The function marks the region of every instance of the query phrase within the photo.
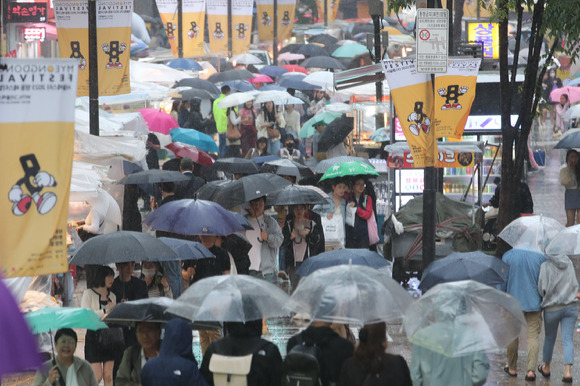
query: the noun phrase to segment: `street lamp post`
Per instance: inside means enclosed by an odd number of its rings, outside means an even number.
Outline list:
[[[88,0],[88,16],[89,58],[88,62],[89,66],[89,131],[91,135],[99,136],[99,108],[98,67],[97,31],[97,19],[96,0]]]

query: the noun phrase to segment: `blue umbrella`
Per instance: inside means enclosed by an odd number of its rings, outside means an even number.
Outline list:
[[[160,240],[169,247],[176,252],[180,260],[196,260],[208,258],[215,258],[215,255],[204,246],[201,243],[188,240],[166,237],[160,237],[159,240]]]
[[[327,252],[306,259],[296,271],[297,275],[304,277],[319,269],[340,265],[361,265],[377,269],[384,268],[390,265],[391,263],[375,252],[365,249],[339,249]]]
[[[246,230],[254,230],[254,228],[248,221],[245,216],[235,212],[231,212],[234,216],[244,228]]]
[[[286,89],[287,88],[274,85],[266,85],[268,86],[263,86],[258,90],[263,91],[286,91]]]
[[[288,72],[288,70],[284,68],[277,66],[272,65],[268,65],[260,69],[259,72],[262,74],[267,75],[274,78],[279,76],[287,72]]]
[[[178,69],[194,71],[199,71],[203,70],[203,67],[198,63],[194,60],[190,58],[176,58],[165,62],[165,65],[175,69]]]
[[[231,88],[241,92],[244,92],[256,90],[255,86],[246,80],[232,80],[230,81],[226,81],[222,82],[222,85],[227,85]]]
[[[217,153],[219,150],[215,142],[211,136],[205,134],[193,129],[181,128],[176,128],[171,130],[170,130],[169,134],[174,142],[179,142],[184,143],[195,146],[202,150],[206,152],[213,152]]]
[[[189,199],[183,199],[170,202],[163,205],[156,210],[145,219],[144,223],[153,229],[163,231],[176,233],[184,235],[218,235],[225,236],[238,231],[244,231],[244,228],[232,213],[228,211],[218,204],[209,201]]]
[[[303,81],[297,77],[292,77],[288,76],[290,77],[285,77],[280,80],[278,84],[283,87],[290,88],[298,90],[318,90],[322,87],[315,85],[311,84]]]

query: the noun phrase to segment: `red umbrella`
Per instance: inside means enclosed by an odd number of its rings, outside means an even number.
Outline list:
[[[559,88],[554,90],[550,93],[551,101],[560,103],[560,96],[567,93],[570,104],[574,104],[575,103],[580,102],[580,87],[564,86],[566,87]]]
[[[179,127],[178,122],[169,114],[164,111],[151,108],[147,108],[139,110],[148,125],[149,131],[156,132],[163,134],[168,135],[170,130]]]
[[[192,161],[205,166],[211,166],[215,160],[212,157],[198,148],[192,145],[185,144],[180,142],[173,142],[164,147],[170,150],[178,156],[183,157],[187,157],[193,160]]]
[[[270,76],[262,74],[257,74],[256,73],[255,78],[248,79],[249,82],[252,83],[273,83],[274,81]]]
[[[301,66],[295,65],[283,65],[282,68],[284,68],[288,70],[290,72],[302,72],[300,73],[308,74],[308,70],[305,68]]]

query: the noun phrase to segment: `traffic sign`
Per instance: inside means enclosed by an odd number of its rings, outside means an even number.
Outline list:
[[[416,41],[416,64],[418,73],[447,73],[448,49],[449,11],[446,9],[421,8],[417,10],[416,25],[417,34]]]

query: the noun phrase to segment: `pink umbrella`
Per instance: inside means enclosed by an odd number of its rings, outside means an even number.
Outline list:
[[[262,74],[257,74],[256,73],[255,78],[248,79],[249,82],[254,83],[273,83],[274,81],[270,76]]]
[[[552,91],[550,94],[551,101],[560,103],[560,97],[564,94],[568,94],[569,102],[572,104],[580,102],[580,87],[565,86],[565,87],[560,88]]]
[[[287,52],[285,53],[283,53],[278,56],[278,59],[282,61],[288,61],[301,60],[305,59],[305,56],[303,54],[299,54]]]
[[[168,135],[170,130],[179,127],[178,122],[169,114],[164,111],[151,108],[147,108],[139,110],[148,125],[149,131],[156,132],[163,134]]]

